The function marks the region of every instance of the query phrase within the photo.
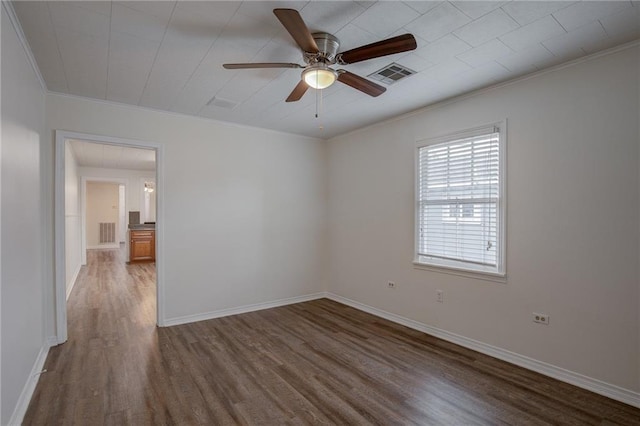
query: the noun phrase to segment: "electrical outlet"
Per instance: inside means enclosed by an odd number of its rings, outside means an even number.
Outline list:
[[[549,323],[549,315],[537,313],[534,312],[533,315],[533,321],[537,323],[548,325]]]
[[[442,303],[443,303],[443,291],[441,290],[437,290],[436,295],[437,293],[437,302]]]
[[[395,284],[396,286],[395,282],[391,281],[388,281],[388,288],[395,288]]]

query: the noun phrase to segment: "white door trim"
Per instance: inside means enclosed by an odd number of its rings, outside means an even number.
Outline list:
[[[156,201],[157,205],[156,218],[156,286],[157,326],[164,326],[165,321],[164,308],[164,271],[163,267],[164,243],[163,211],[164,155],[163,146],[158,143],[82,133],[68,131],[56,130],[55,135],[54,214],[55,244],[55,290],[54,301],[56,316],[56,338],[59,345],[67,340],[66,287],[65,232],[65,142],[70,139],[76,139],[98,143],[148,149],[154,149],[156,153]]]

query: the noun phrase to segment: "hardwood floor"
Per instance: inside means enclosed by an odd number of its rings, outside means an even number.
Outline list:
[[[463,348],[326,299],[168,328],[155,328],[155,270],[153,264],[125,265],[121,250],[89,251],[88,266],[82,270],[68,305],[69,341],[51,350],[23,423],[27,425],[75,424],[80,425],[147,425],[318,424],[523,425],[640,425],[640,410]]]

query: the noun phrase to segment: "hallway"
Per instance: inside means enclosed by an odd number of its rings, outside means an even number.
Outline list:
[[[125,424],[124,417],[131,408],[138,406],[145,407],[145,399],[150,396],[147,369],[150,363],[151,347],[157,347],[155,263],[125,264],[125,249],[121,248],[109,250],[87,250],[87,265],[83,266],[67,304],[68,320],[68,341],[62,345],[51,348],[44,368],[48,371],[41,376],[23,424],[103,424]]]

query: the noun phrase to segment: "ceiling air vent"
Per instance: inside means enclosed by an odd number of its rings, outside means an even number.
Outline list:
[[[390,85],[404,78],[416,73],[416,72],[397,63],[391,63],[383,68],[367,76],[371,78],[371,79],[379,81],[385,84]]]
[[[209,106],[214,106],[226,109],[231,109],[235,108],[238,104],[238,102],[236,102],[229,100],[217,97],[214,96],[207,104]]]

